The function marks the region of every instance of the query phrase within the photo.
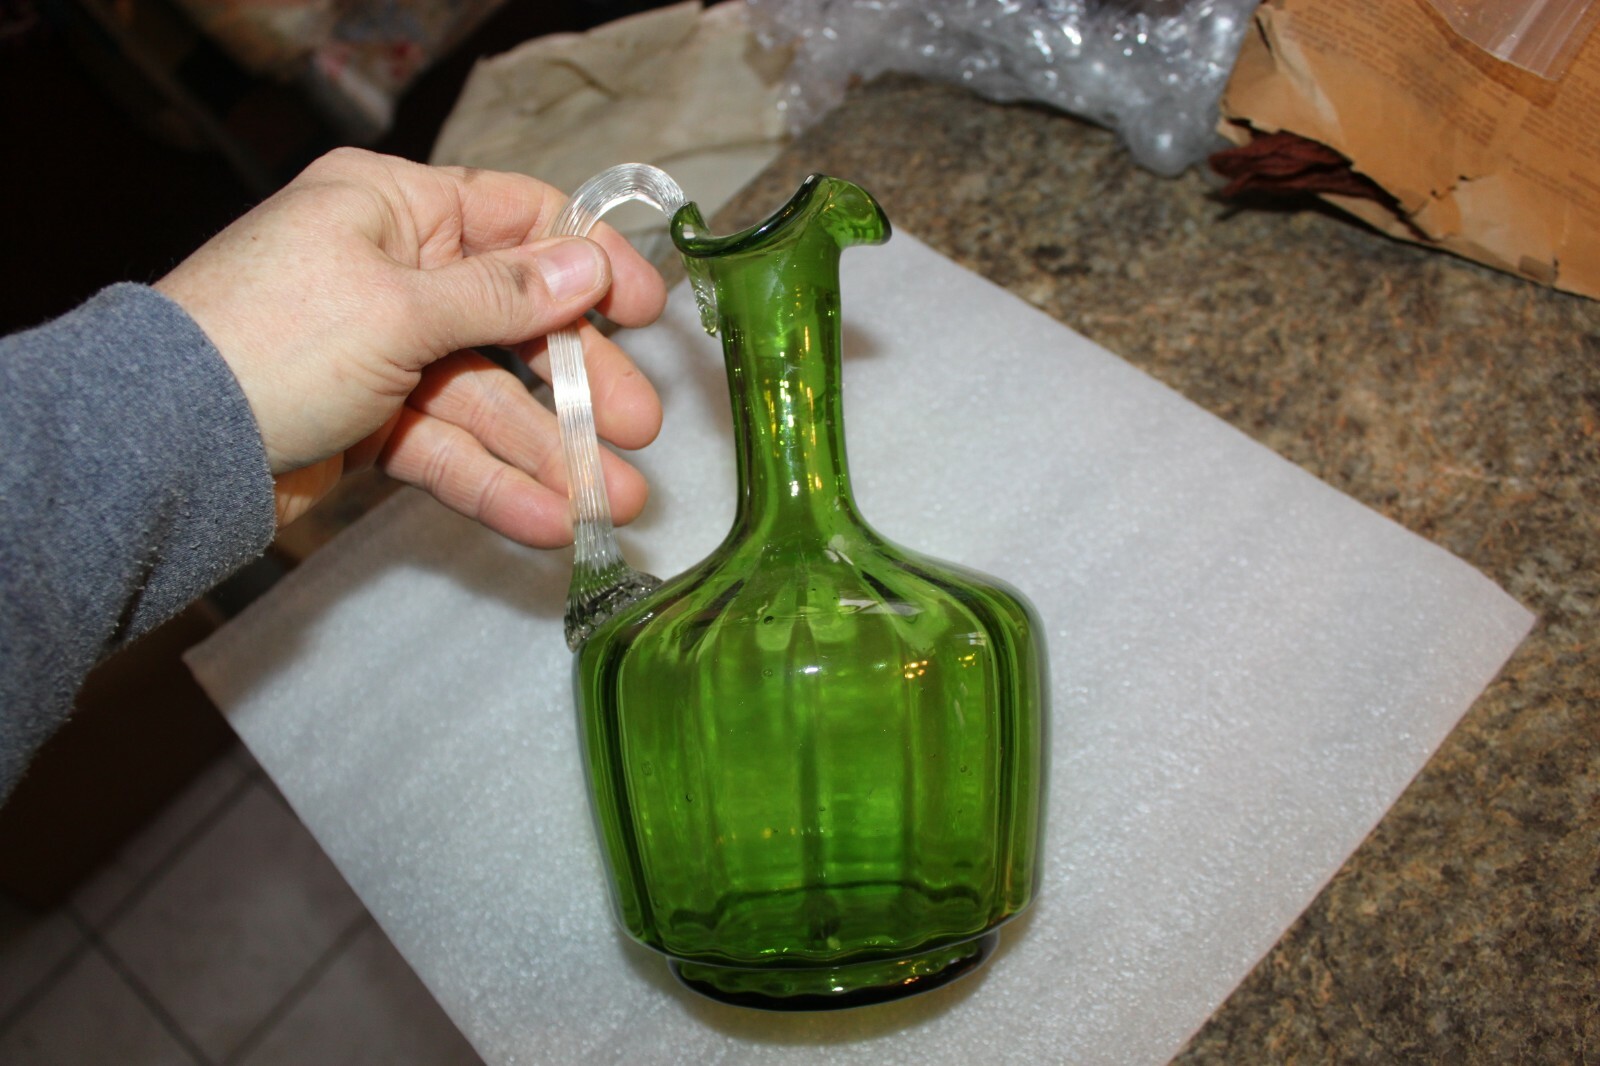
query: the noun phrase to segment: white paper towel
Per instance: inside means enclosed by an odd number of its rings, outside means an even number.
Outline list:
[[[710,1003],[676,987],[661,959],[626,942],[612,922],[584,794],[561,621],[569,559],[516,548],[416,494],[399,495],[342,536],[190,656],[193,670],[407,959],[488,1063],[1161,1062],[1176,1053],[1359,844],[1530,628],[1531,616],[1466,564],[1343,496],[1068,329],[900,233],[887,247],[845,256],[845,405],[852,465],[863,514],[891,540],[1007,578],[1031,596],[1047,625],[1053,685],[1053,763],[1042,896],[979,975],[914,1000],[830,1015],[770,1015]],[[656,489],[648,516],[623,538],[634,563],[666,576],[698,560],[721,540],[733,514],[732,457],[720,356],[681,289],[660,324],[625,341],[663,393],[668,427],[639,460]]]

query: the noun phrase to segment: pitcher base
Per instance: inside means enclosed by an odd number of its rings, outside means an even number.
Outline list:
[[[726,967],[670,959],[672,974],[689,989],[713,999],[738,1006],[775,1011],[815,1011],[845,1009],[892,1001],[940,987],[978,969],[998,945],[999,931],[992,931],[970,941],[903,958],[826,968],[782,970],[766,970]]]

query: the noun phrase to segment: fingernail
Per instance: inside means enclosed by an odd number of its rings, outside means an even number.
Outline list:
[[[544,280],[550,295],[557,300],[573,299],[591,292],[600,284],[604,269],[600,250],[586,240],[570,239],[540,249],[536,259],[536,265]]]

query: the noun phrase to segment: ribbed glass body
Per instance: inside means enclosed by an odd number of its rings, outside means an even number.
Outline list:
[[[710,238],[692,205],[674,219],[674,238],[700,282],[713,290],[733,404],[739,486],[736,516],[728,537],[708,558],[601,626],[577,653],[574,675],[593,800],[620,919],[632,937],[670,957],[681,980],[726,1001],[779,1009],[818,1009],[878,1001],[942,983],[976,965],[993,945],[995,929],[1027,906],[1036,888],[1046,757],[1045,659],[1038,621],[1021,595],[993,579],[892,546],[865,524],[852,500],[841,414],[839,255],[843,246],[886,240],[889,225],[872,197],[848,182],[814,177],[768,222],[732,237]]]

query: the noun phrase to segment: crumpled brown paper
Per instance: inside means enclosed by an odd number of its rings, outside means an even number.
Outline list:
[[[1587,41],[1559,81],[1547,81],[1494,58],[1457,34],[1437,13],[1413,0],[1270,0],[1259,9],[1223,100],[1222,133],[1241,146],[1261,134],[1289,132],[1330,146],[1390,197],[1370,198],[1323,192],[1321,197],[1394,237],[1441,248],[1564,290],[1600,299],[1600,34]]]
[[[621,162],[648,162],[666,169],[709,216],[773,158],[786,137],[778,106],[778,77],[788,57],[765,52],[754,44],[742,2],[722,3],[706,9],[694,0],[616,21],[584,33],[541,37],[476,65],[436,143],[430,161],[530,173],[569,192],[602,169]],[[626,211],[606,220],[633,236]]]

